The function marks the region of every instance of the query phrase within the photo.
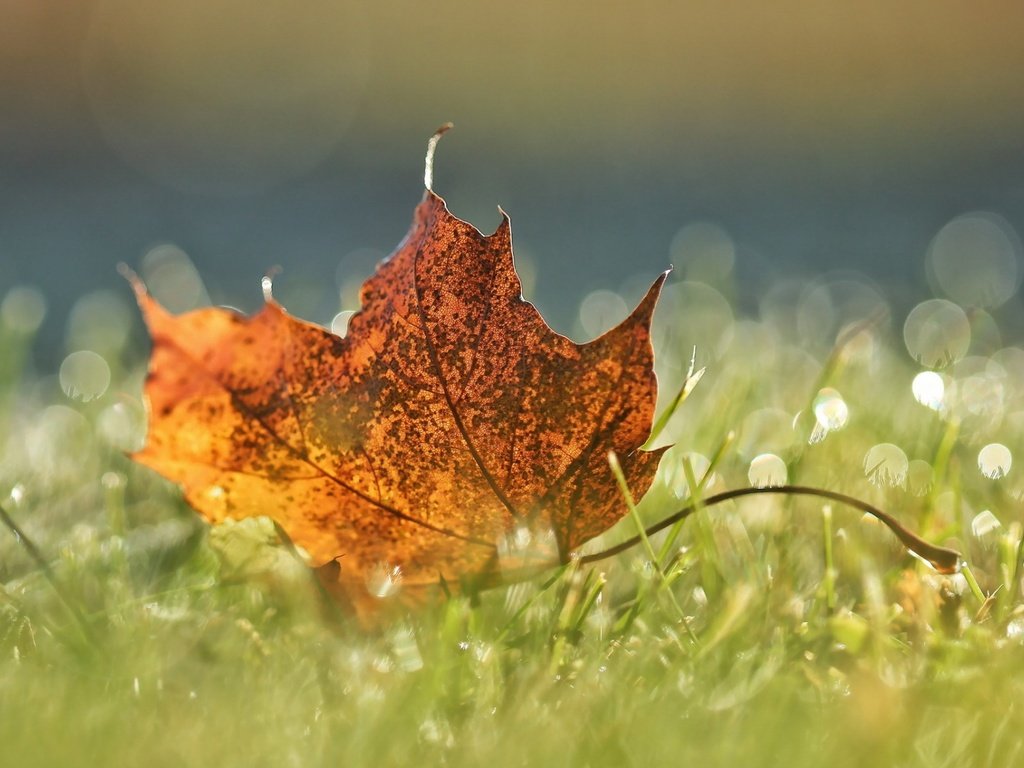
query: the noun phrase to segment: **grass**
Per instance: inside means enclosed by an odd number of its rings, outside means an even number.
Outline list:
[[[1024,755],[1024,608],[1020,586],[1022,523],[1019,470],[994,480],[978,471],[978,451],[996,441],[1020,456],[1024,387],[1012,364],[1018,357],[979,332],[965,356],[943,369],[948,391],[939,412],[915,402],[910,384],[917,371],[899,338],[900,319],[855,325],[853,333],[839,333],[852,316],[808,327],[776,313],[737,322],[702,358],[709,371],[665,424],[661,442],[672,442],[654,486],[600,546],[631,536],[695,499],[749,484],[752,459],[769,451],[783,460],[789,481],[852,494],[886,510],[931,541],[963,551],[985,602],[973,593],[965,575],[941,576],[903,551],[888,531],[844,507],[806,498],[753,497],[708,508],[612,559],[551,573],[549,577],[414,609],[385,604],[377,627],[362,628],[323,603],[305,570],[276,541],[272,526],[258,519],[208,530],[183,503],[175,489],[124,458],[144,432],[139,396],[144,351],[125,330],[100,319],[74,330],[107,363],[112,383],[95,399],[81,400],[84,383],[27,367],[33,329],[9,311],[2,316],[0,496],[8,516],[40,550],[45,569],[7,527],[0,528],[0,748],[4,765],[267,765],[802,765],[997,766],[1017,764]],[[682,313],[659,315],[659,367],[665,404],[681,388],[691,358],[687,329],[702,320]],[[839,422],[835,391],[849,411],[845,425],[823,434],[820,424]],[[889,449],[871,449],[893,443],[914,463],[905,468]]]

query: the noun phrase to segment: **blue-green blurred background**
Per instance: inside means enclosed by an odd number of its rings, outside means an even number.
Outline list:
[[[618,310],[614,297],[599,293],[589,320],[578,315],[581,302],[596,290],[617,292],[628,305],[657,273],[673,262],[680,276],[705,281],[745,311],[756,312],[771,288],[796,278],[855,270],[900,313],[933,293],[945,295],[979,241],[991,277],[1014,290],[1020,278],[1019,232],[1024,231],[1024,5],[1016,2],[973,4],[913,0],[901,3],[539,2],[358,3],[272,0],[0,0],[0,298],[19,286],[7,312],[38,316],[40,295],[47,307],[34,357],[46,369],[69,351],[76,317],[109,305],[132,311],[116,263],[127,262],[180,299],[181,308],[209,300],[251,309],[260,302],[259,277],[279,264],[275,293],[294,314],[327,324],[340,309],[352,309],[356,286],[403,236],[421,191],[425,139],[445,120],[458,127],[439,147],[434,184],[456,214],[490,232],[500,204],[510,215],[529,294],[557,329],[580,336],[599,330]],[[925,258],[943,226],[970,212],[982,212],[946,239],[938,277]],[[1005,329],[1022,316],[1017,296],[987,303]]]

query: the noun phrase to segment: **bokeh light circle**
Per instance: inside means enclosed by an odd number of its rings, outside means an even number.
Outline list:
[[[670,245],[670,255],[672,262],[680,267],[686,279],[713,284],[717,284],[726,279],[733,271],[736,255],[736,247],[730,235],[718,225],[710,222],[698,221],[684,225],[674,236]]]
[[[140,3],[133,0],[102,0],[95,6],[83,50],[83,78],[93,115],[110,147],[128,163],[161,182],[183,190],[218,195],[250,194],[308,171],[328,157],[346,133],[368,73],[368,46],[358,6],[349,3],[317,4],[297,11],[293,3],[277,0],[254,3],[243,0],[178,0],[172,3]]]
[[[849,409],[841,394],[833,388],[822,388],[813,401],[813,409],[818,425],[827,432],[841,429],[847,424],[849,416]]]
[[[943,377],[933,371],[922,371],[915,376],[912,383],[912,392],[915,400],[926,407],[937,411],[942,408],[945,396],[945,383]]]
[[[923,496],[931,490],[934,478],[934,472],[931,466],[927,461],[920,459],[916,459],[909,462],[907,473],[907,484],[909,492],[917,496]]]
[[[87,402],[103,395],[110,384],[111,374],[109,366],[104,358],[97,353],[87,350],[70,353],[60,365],[59,379],[62,390],[70,399]]]
[[[629,315],[629,308],[624,300],[618,293],[603,288],[590,293],[582,300],[579,310],[579,322],[584,334],[588,340],[599,336],[623,321]]]
[[[1005,445],[998,443],[992,443],[983,447],[978,453],[978,466],[983,475],[991,479],[1000,479],[1008,474],[1012,465],[1012,453]]]
[[[120,350],[127,342],[131,329],[135,310],[129,304],[125,292],[119,293],[105,289],[82,295],[73,305],[68,315],[66,335],[66,343],[70,349],[94,349],[108,354]]]
[[[865,456],[863,464],[866,477],[874,484],[880,486],[887,486],[902,487],[906,482],[909,465],[908,457],[902,449],[891,443],[880,443],[869,449]]]
[[[981,307],[998,307],[1013,296],[1021,282],[1021,242],[1011,225],[1001,217],[986,210],[961,215],[948,222],[935,236],[930,245],[927,256],[928,273],[935,286],[954,301],[964,306]]]
[[[169,311],[176,314],[191,310],[209,303],[209,298],[198,271],[189,257],[182,249],[172,243],[162,243],[149,249],[143,257],[141,267],[148,291]]]
[[[787,467],[782,458],[774,454],[768,453],[756,456],[751,462],[748,473],[748,479],[751,485],[758,488],[785,486],[788,476]]]
[[[965,312],[955,304],[945,299],[931,299],[918,304],[909,314],[904,325],[904,340],[911,357],[922,365],[933,368],[945,366],[960,359],[967,353],[971,338],[971,327]]]
[[[725,351],[734,336],[735,324],[732,306],[719,291],[703,283],[683,281],[667,284],[664,288],[656,311],[652,334],[656,357],[660,355],[689,361],[693,349],[697,348],[696,363],[698,367],[718,359]]]
[[[37,289],[26,286],[16,286],[8,291],[0,304],[0,323],[15,332],[24,335],[29,335],[35,332],[42,323],[45,317],[47,308],[44,296]]]

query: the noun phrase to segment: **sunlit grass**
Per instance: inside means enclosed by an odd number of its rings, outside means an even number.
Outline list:
[[[101,300],[83,301],[69,335],[67,360],[54,371],[32,371],[25,361],[43,312],[38,295],[21,288],[7,295],[0,313],[1,496],[5,510],[44,555],[45,570],[8,528],[0,528],[0,751],[3,765],[748,765],[1011,765],[1020,759],[1024,732],[1024,604],[1021,597],[1021,474],[1013,461],[1024,448],[1024,352],[970,322],[982,316],[947,303],[919,305],[909,322],[889,316],[871,291],[823,283],[769,293],[755,317],[730,310],[725,287],[682,282],[670,289],[655,333],[664,408],[681,389],[693,358],[708,371],[664,424],[658,443],[671,444],[652,490],[602,543],[612,543],[698,499],[727,489],[790,482],[842,491],[885,509],[930,540],[962,550],[987,601],[976,598],[963,575],[941,576],[908,555],[885,529],[853,511],[813,499],[751,498],[707,509],[616,558],[532,581],[410,609],[385,596],[377,626],[362,627],[324,600],[307,573],[276,540],[273,527],[254,519],[208,531],[169,485],[124,458],[142,439],[145,418],[138,400],[145,352],[133,339],[130,316]],[[580,317],[587,333],[600,333],[610,296],[589,296]],[[908,348],[937,370],[923,377]]]

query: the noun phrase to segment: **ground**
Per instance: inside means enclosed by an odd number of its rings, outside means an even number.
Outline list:
[[[95,356],[66,361],[60,373],[32,369],[31,294],[4,299],[0,376],[0,494],[5,512],[25,537],[0,526],[0,749],[12,765],[531,765],[805,765],[996,766],[1018,764],[1024,739],[1024,604],[1021,597],[1021,485],[1011,459],[1021,440],[1022,351],[1004,346],[988,315],[968,314],[970,345],[940,324],[919,338],[886,312],[820,315],[821,303],[797,301],[755,318],[734,320],[692,284],[677,289],[692,300],[656,318],[663,408],[682,385],[691,355],[689,328],[712,328],[699,343],[698,364],[708,370],[668,423],[659,441],[674,443],[638,513],[647,525],[717,490],[786,481],[851,493],[893,514],[927,539],[963,551],[969,572],[942,576],[908,554],[887,530],[848,508],[808,498],[755,497],[709,508],[617,557],[582,567],[571,565],[533,581],[406,606],[399,588],[372,621],[360,623],[324,599],[307,569],[279,544],[272,524],[257,519],[210,529],[181,501],[179,491],[124,456],[143,439],[145,419],[140,397],[145,348],[129,330],[94,319],[73,330]],[[628,515],[603,543],[636,534],[636,521]],[[916,375],[936,367],[943,387]]]

